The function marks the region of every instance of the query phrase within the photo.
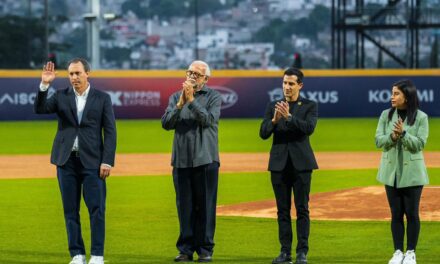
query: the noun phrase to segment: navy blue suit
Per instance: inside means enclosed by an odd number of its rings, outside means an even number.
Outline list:
[[[85,250],[81,232],[81,227],[79,214],[81,194],[82,191],[90,215],[91,237],[92,242],[91,255],[103,256],[104,251],[106,183],[99,176],[101,163],[114,166],[116,143],[116,126],[110,96],[104,92],[90,88],[81,121],[78,122],[75,94],[72,87],[57,91],[52,97],[48,98],[48,92],[39,91],[35,100],[34,109],[37,114],[47,114],[56,113],[58,121],[58,128],[54,141],[51,156],[51,163],[57,166],[57,173],[63,204],[70,255],[85,255]],[[72,152],[74,141],[78,137],[79,152]]]

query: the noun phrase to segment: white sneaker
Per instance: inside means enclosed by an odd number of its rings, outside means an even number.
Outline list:
[[[403,264],[416,264],[416,256],[414,250],[408,250],[405,254],[404,259],[402,263]]]
[[[402,264],[403,258],[404,260],[404,255],[402,251],[400,250],[396,250],[393,255],[393,257],[389,260],[388,264]]]
[[[86,256],[84,255],[75,255],[72,259],[70,263],[68,264],[86,264]]]
[[[93,256],[92,254],[90,261],[89,259],[89,264],[104,264],[104,260],[103,256]]]

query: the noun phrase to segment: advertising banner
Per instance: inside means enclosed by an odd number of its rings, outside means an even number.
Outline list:
[[[419,92],[420,108],[430,116],[440,116],[439,100],[440,96],[440,77],[434,76],[409,75],[405,76],[319,76],[306,74],[301,96],[318,102],[319,117],[378,117],[382,111],[390,106],[390,100],[392,84],[400,79],[411,79],[416,85]],[[127,78],[111,77],[101,77],[90,78],[91,86],[107,92],[111,97],[116,117],[122,119],[161,118],[168,104],[169,96],[180,89],[184,80],[184,73],[179,78],[175,74],[170,77],[156,77],[152,76]],[[222,96],[222,108],[221,117],[226,118],[262,118],[267,102],[283,99],[282,82],[282,72],[268,76],[222,76],[209,79],[208,86],[220,92]],[[38,77],[0,77],[0,120],[19,120],[52,119],[55,115],[36,115],[33,111],[33,105],[40,81]],[[61,89],[69,86],[68,78],[57,78],[50,89],[50,94],[54,93],[56,89]]]

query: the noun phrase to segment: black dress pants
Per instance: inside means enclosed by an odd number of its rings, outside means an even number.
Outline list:
[[[99,177],[99,168],[95,169],[87,169],[83,166],[79,157],[71,156],[65,165],[57,167],[57,175],[62,198],[66,228],[67,229],[69,252],[72,257],[79,254],[84,255],[86,253],[81,231],[80,214],[80,202],[82,194],[90,216],[91,242],[91,254],[97,256],[104,256],[105,226],[106,192],[106,182]]]
[[[308,240],[310,229],[309,206],[308,207],[312,171],[296,171],[289,158],[286,166],[283,171],[271,171],[271,180],[276,199],[279,233],[279,239],[282,252],[291,253],[292,241],[291,208],[291,196],[293,191],[297,218],[296,222],[297,242],[296,253],[302,252],[306,254],[308,253]]]
[[[406,216],[407,222],[407,250],[415,250],[417,245],[420,230],[419,207],[423,186],[418,186],[402,188],[397,188],[385,185],[387,197],[391,211],[392,218],[391,221],[391,229],[393,238],[394,248],[403,251],[404,247],[403,246],[405,232],[404,215]]]
[[[193,168],[173,168],[173,178],[176,195],[176,202],[180,226],[180,234],[176,246],[180,253],[192,256],[195,251],[199,255],[212,255],[214,246],[214,237],[216,221],[216,209],[219,165],[218,161],[213,163]]]

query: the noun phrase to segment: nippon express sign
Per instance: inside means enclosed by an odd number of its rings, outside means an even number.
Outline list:
[[[117,90],[115,91],[105,91],[110,95],[112,103],[115,107],[134,106],[161,107],[161,100],[162,96],[160,91],[125,91]],[[238,101],[238,97],[237,93],[233,90],[229,88],[221,86],[211,86],[209,87],[219,92],[221,96],[222,100],[222,104],[221,109],[229,108],[235,105]]]
[[[153,107],[157,107],[161,106],[161,92],[159,91],[140,90],[136,91],[127,91],[118,90],[114,91],[105,91],[110,95],[111,99],[113,105],[117,107],[130,106],[140,106]]]

